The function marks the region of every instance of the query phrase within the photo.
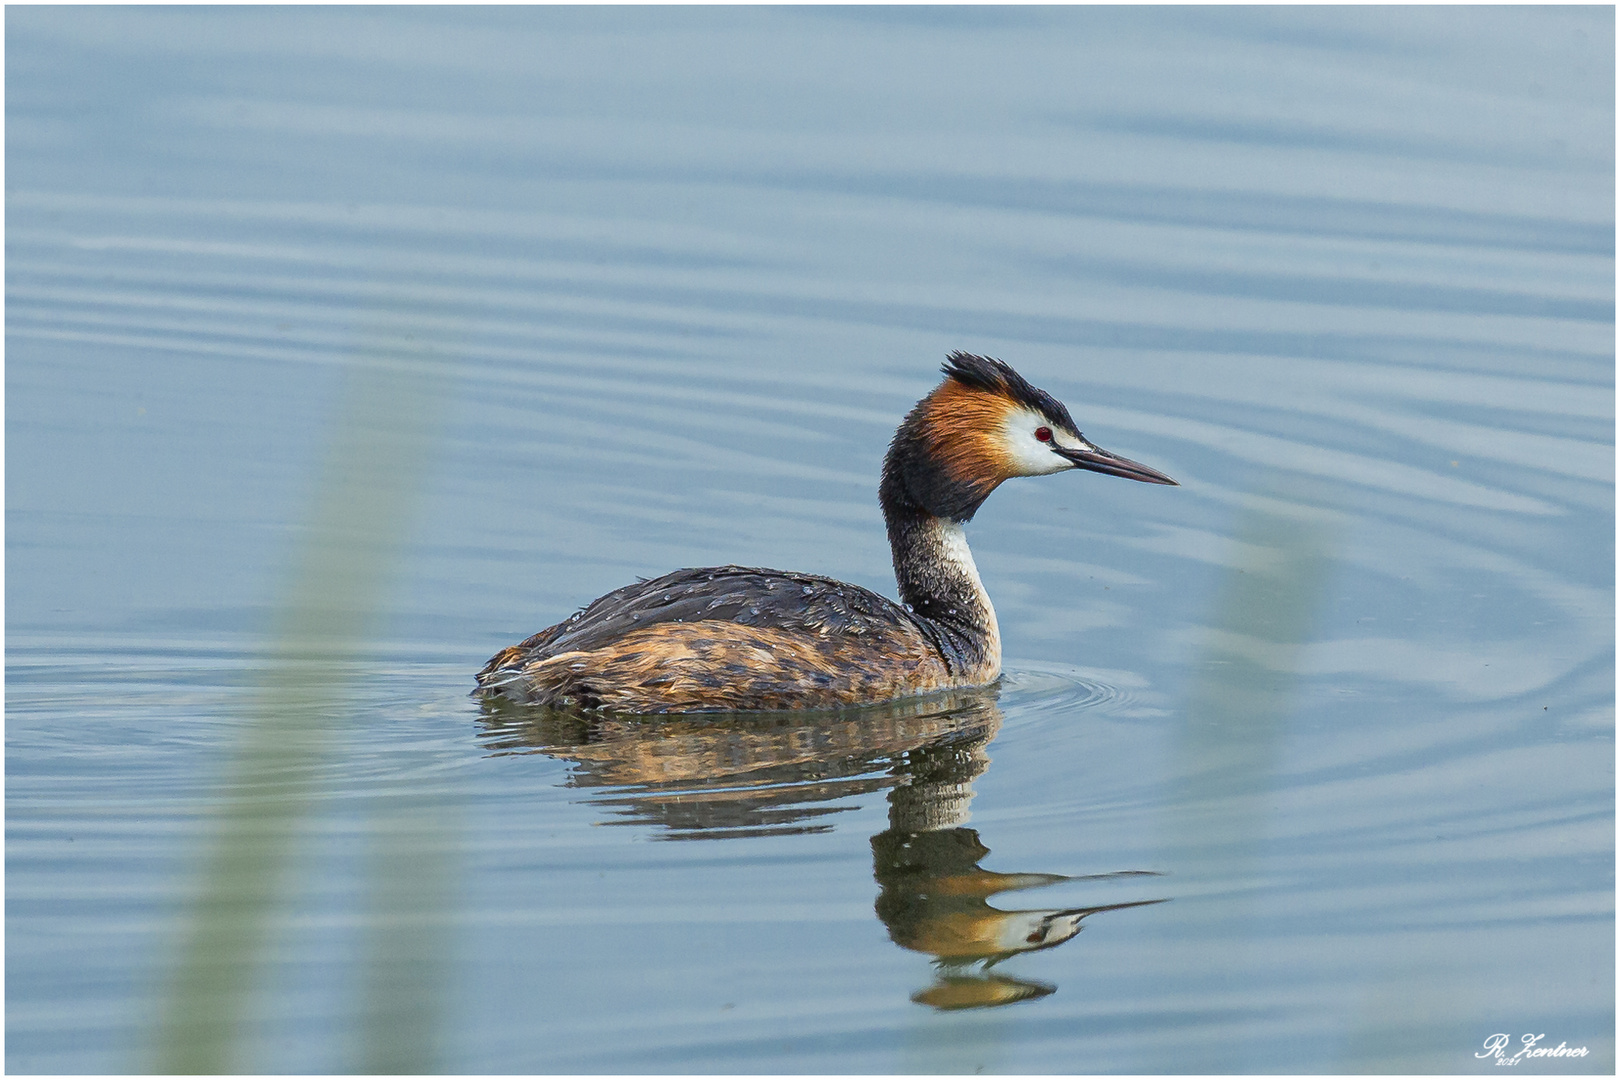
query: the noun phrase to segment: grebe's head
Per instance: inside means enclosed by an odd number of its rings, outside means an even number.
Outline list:
[[[1083,469],[1150,483],[1173,485],[1177,482],[1159,471],[1108,452],[1085,440],[1063,403],[1032,385],[1001,360],[953,351],[942,369],[947,378],[909,413],[896,434],[884,466],[884,499],[900,498],[936,516],[957,521],[969,520],[986,497],[1005,479]]]

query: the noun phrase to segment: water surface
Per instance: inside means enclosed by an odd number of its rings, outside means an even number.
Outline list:
[[[1611,9],[16,9],[7,13],[7,1069],[43,1073],[169,1068],[476,1072],[1487,1071],[1495,1032],[1590,1050],[1519,1069],[1613,1072],[1614,25]],[[723,561],[824,573],[892,594],[875,479],[892,428],[955,348],[1000,356],[1068,404],[1089,438],[1180,479],[1174,490],[1079,474],[1005,484],[968,532],[1002,626],[1008,675],[995,691],[836,714],[651,722],[482,709],[465,694],[487,656],[635,577]]]

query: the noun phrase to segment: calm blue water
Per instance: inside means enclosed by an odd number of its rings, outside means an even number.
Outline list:
[[[6,1065],[9,1071],[900,1072],[1493,1071],[1492,1034],[1588,1053],[1521,1060],[1519,1072],[1614,1071],[1614,19],[1612,8],[694,9],[13,8],[7,12]],[[826,573],[892,594],[875,477],[892,428],[956,348],[1000,356],[1068,404],[1089,438],[1178,477],[1176,489],[1077,474],[1005,484],[968,531],[1003,631],[1008,675],[996,692],[853,713],[650,722],[483,711],[465,695],[486,657],[634,577],[725,561]]]

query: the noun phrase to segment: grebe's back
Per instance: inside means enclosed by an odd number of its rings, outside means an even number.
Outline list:
[[[880,701],[955,686],[981,685],[994,680],[978,650],[949,627],[915,617],[898,604],[866,589],[822,576],[734,566],[683,569],[609,592],[571,617],[496,655],[479,675],[480,691],[522,701],[630,712],[731,711],[827,707]]]
[[[902,603],[896,603],[863,588],[816,575],[731,566],[682,570],[610,592],[568,619],[496,654],[477,677],[477,694],[520,702],[631,712],[737,711],[860,705],[943,689],[989,685],[1000,675],[1001,643],[994,610],[980,580],[961,527],[1003,479],[1083,469],[1159,484],[1176,483],[1160,472],[1101,450],[1084,439],[1064,406],[998,360],[954,352],[944,368],[946,379],[905,417],[885,457],[879,493]]]

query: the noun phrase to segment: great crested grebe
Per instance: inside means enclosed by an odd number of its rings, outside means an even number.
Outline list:
[[[684,569],[609,592],[564,621],[496,654],[478,675],[476,694],[523,703],[635,713],[772,710],[863,705],[950,688],[987,686],[1001,675],[1001,642],[996,618],[961,528],[1002,480],[1082,469],[1157,484],[1177,483],[1155,469],[1104,451],[1085,440],[1064,405],[999,360],[954,351],[943,368],[946,379],[906,415],[885,456],[879,491],[901,603],[829,577],[734,566]]]

